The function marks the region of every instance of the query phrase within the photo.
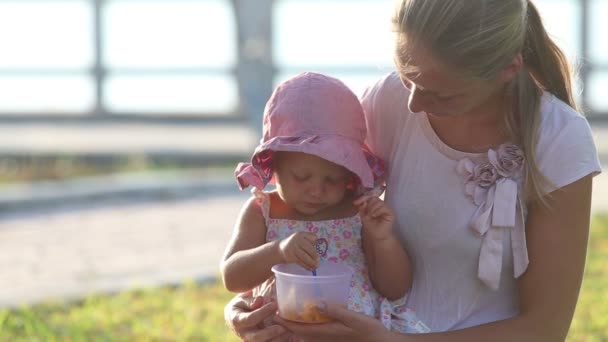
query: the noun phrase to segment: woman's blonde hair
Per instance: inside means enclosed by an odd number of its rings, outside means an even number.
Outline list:
[[[428,50],[438,61],[475,79],[493,79],[521,52],[525,64],[521,71],[510,84],[506,93],[510,105],[505,116],[505,126],[512,139],[522,148],[526,159],[525,177],[524,181],[526,198],[544,202],[542,188],[549,182],[540,172],[535,154],[540,120],[540,104],[543,91],[547,91],[577,110],[572,89],[572,70],[564,54],[547,34],[536,6],[529,0],[402,0],[393,19],[394,28],[397,34],[396,64],[400,72],[409,72],[409,52],[421,45]]]

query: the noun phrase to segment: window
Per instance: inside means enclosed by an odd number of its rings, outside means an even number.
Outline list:
[[[359,95],[375,80],[392,70],[393,37],[391,33],[391,17],[393,13],[393,0],[350,1],[338,0],[283,0],[276,2],[274,13],[273,57],[279,71],[275,78],[277,83],[301,71],[307,70],[324,72],[341,79]],[[339,18],[335,17],[339,12]]]
[[[0,1],[0,45],[3,49],[0,58],[0,112],[58,112],[75,114],[91,111],[95,104],[93,79],[89,71],[93,64],[93,32],[91,24],[93,15],[89,1]]]
[[[593,113],[601,113],[608,118],[608,98],[605,93],[608,89],[608,46],[605,38],[608,33],[608,23],[604,15],[608,12],[608,1],[604,0],[590,0],[589,51],[589,76],[588,83],[585,85],[588,92],[588,109]]]
[[[238,89],[233,72],[236,62],[236,26],[230,2],[223,0],[107,0],[103,1],[83,0],[1,0],[0,5],[0,45],[4,47],[0,59],[0,113],[34,114],[89,114],[95,111],[105,114],[182,114],[197,115],[209,113],[216,114],[232,114],[238,106]]]
[[[116,0],[108,1],[102,13],[103,21],[103,63],[109,72],[103,85],[105,94],[104,102],[109,112],[138,112],[168,114],[198,113],[207,112],[218,113],[235,111],[238,100],[237,87],[232,71],[236,63],[236,42],[232,11],[228,1],[159,1]]]
[[[211,115],[232,116],[243,109],[243,113],[260,112],[261,108],[241,108],[240,104],[251,107],[267,97],[268,84],[258,90],[250,86],[244,92],[236,73],[240,64],[237,48],[237,24],[232,1],[226,0],[0,0],[0,89],[0,115],[54,114],[89,117],[93,114],[111,116],[192,116],[205,117]],[[390,21],[394,8],[394,0],[273,0],[273,29],[271,46],[274,84],[304,70],[325,72],[343,80],[358,94],[380,77],[393,69],[393,35]],[[608,84],[608,45],[603,43],[608,24],[601,15],[608,12],[608,0],[535,0],[550,33],[567,54],[581,65],[585,106],[589,117],[608,118],[608,101],[603,93]]]

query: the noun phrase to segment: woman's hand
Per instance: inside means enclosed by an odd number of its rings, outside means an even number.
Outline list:
[[[395,220],[395,215],[388,205],[378,197],[367,195],[363,195],[354,201],[354,204],[357,208],[361,217],[363,226],[364,234],[368,237],[374,240],[381,241],[393,237],[393,227]]]
[[[319,261],[319,256],[315,248],[316,238],[314,234],[306,232],[297,232],[280,241],[279,247],[281,256],[285,263],[295,263],[309,270],[312,270],[318,267]]]
[[[275,315],[275,321],[294,333],[297,337],[304,341],[334,342],[341,341],[364,342],[388,342],[393,341],[398,337],[385,328],[380,321],[372,317],[352,311],[340,306],[334,305],[329,305],[321,312],[335,319],[336,321],[324,324],[315,324],[297,323],[285,320]]]
[[[279,325],[275,325],[268,327],[263,327],[263,320],[276,314],[277,308],[276,303],[272,302],[264,304],[263,297],[252,298],[251,291],[235,296],[226,306],[224,312],[226,322],[236,335],[244,341],[261,342],[273,342],[288,341],[291,333],[283,327]]]

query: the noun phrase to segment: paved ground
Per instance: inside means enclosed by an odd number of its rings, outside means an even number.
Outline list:
[[[206,279],[217,276],[220,257],[231,232],[231,228],[240,207],[249,193],[239,193],[230,175],[203,177],[185,175],[171,180],[164,179],[114,180],[99,184],[104,180],[90,181],[83,189],[83,184],[32,188],[0,188],[0,307],[36,302],[49,298],[77,298],[93,292],[115,291],[126,288],[180,282],[186,279]],[[134,145],[134,150],[147,149],[146,140],[155,145],[156,135],[173,135],[172,139],[166,137],[164,142],[176,149],[190,139],[197,140],[197,134],[209,134],[208,138],[224,136],[224,139],[201,139],[197,149],[204,150],[219,146],[227,151],[245,151],[247,146],[240,141],[244,137],[251,137],[247,131],[224,130],[216,128],[214,132],[202,130],[181,135],[178,130],[156,131],[152,136],[144,134],[132,139],[122,132],[104,132],[115,138],[121,136]],[[57,141],[57,147],[75,148],[72,144],[79,144],[80,151],[87,151],[86,146],[106,151],[121,146],[113,141],[105,143],[104,134],[81,135],[82,141],[71,137],[44,137],[47,144]],[[593,211],[608,211],[608,172],[595,179]],[[11,207],[11,203],[24,203],[24,196],[31,198],[38,196],[41,203],[55,202],[53,207],[36,207],[26,210],[18,205]],[[608,129],[597,138],[603,156],[608,152]],[[0,145],[8,151],[7,139],[0,125]],[[15,144],[11,147],[26,153],[24,146]]]
[[[110,123],[82,124],[14,124],[0,123],[0,153],[39,154],[43,153],[62,154],[74,153],[91,154],[113,154],[162,153],[170,152],[178,154],[186,154],[199,153],[203,154],[250,153],[253,144],[257,139],[253,131],[246,126],[240,125],[196,125],[178,124],[174,125],[164,124]]]
[[[117,290],[127,288],[168,283],[178,283],[186,279],[206,279],[217,276],[220,257],[231,233],[231,227],[247,194],[241,194],[233,192],[228,195],[204,194],[197,198],[146,202],[112,200],[90,206],[73,204],[68,207],[23,212],[5,216],[0,221],[0,306],[15,305],[25,302],[34,302],[49,298],[62,298],[79,297],[93,292]]]

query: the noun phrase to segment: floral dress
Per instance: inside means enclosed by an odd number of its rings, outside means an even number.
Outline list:
[[[317,221],[305,221],[269,218],[270,204],[269,194],[255,189],[253,192],[265,218],[267,229],[266,238],[267,242],[286,238],[295,232],[307,232],[314,233],[317,237],[317,247],[321,260],[346,264],[353,269],[348,309],[379,318],[386,328],[394,331],[412,333],[422,333],[430,331],[416,316],[414,310],[405,307],[406,296],[395,301],[390,301],[382,296],[372,287],[361,243],[361,233],[362,223],[359,215],[341,219]],[[262,296],[268,299],[276,300],[276,290],[274,276],[252,290],[254,296]]]

